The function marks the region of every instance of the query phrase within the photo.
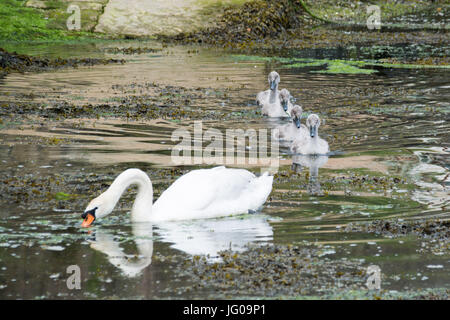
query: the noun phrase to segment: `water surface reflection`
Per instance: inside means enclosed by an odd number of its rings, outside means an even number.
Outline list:
[[[245,250],[246,246],[252,243],[270,243],[273,238],[273,231],[265,216],[256,214],[252,216],[202,220],[164,222],[153,225],[149,223],[133,223],[131,236],[136,245],[137,251],[135,255],[125,254],[121,248],[119,242],[114,240],[114,235],[100,228],[92,233],[93,238],[90,242],[91,248],[106,254],[110,263],[121,270],[126,277],[134,277],[140,274],[142,270],[149,266],[152,261],[154,239],[164,242],[169,243],[171,248],[181,251],[192,256],[205,256],[208,262],[220,261],[219,251],[230,249],[237,252]]]

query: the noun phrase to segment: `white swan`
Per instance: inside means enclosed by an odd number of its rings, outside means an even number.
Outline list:
[[[269,89],[265,91],[259,92],[256,99],[258,105],[262,106],[261,113],[270,117],[286,117],[287,115],[282,106],[280,100],[280,92],[278,89],[278,85],[280,81],[280,77],[278,73],[272,70],[268,77],[269,85]]]
[[[138,192],[131,213],[131,221],[136,222],[147,222],[220,217],[246,213],[258,210],[264,204],[272,189],[273,176],[269,176],[267,172],[259,177],[244,169],[232,169],[221,166],[216,168],[194,170],[177,179],[167,190],[163,192],[157,201],[153,205],[153,188],[149,176],[139,169],[127,169],[119,175],[105,192],[90,202],[82,216],[84,220],[82,226],[87,227],[95,220],[106,216],[111,213],[122,194],[129,186],[134,184],[138,186]]]
[[[318,129],[320,125],[320,120],[319,116],[315,114],[311,114],[307,119],[306,126],[309,131],[309,136],[297,136],[295,140],[291,143],[291,152],[296,153],[303,154],[320,155],[324,155],[329,153],[329,146],[327,142],[319,137],[318,133]]]
[[[299,139],[303,140],[307,138],[309,134],[306,126],[301,123],[301,119],[303,111],[302,107],[298,105],[294,105],[291,110],[290,113],[292,121],[282,126],[278,127],[278,131],[274,131],[273,138],[288,141],[294,141],[295,139]]]

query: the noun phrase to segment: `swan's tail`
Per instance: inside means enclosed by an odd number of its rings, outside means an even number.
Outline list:
[[[250,209],[255,210],[255,211],[261,208],[266,201],[270,194],[272,190],[273,179],[274,177],[269,175],[269,172],[264,172],[260,177],[256,178],[250,183],[249,188],[251,191],[253,196],[252,198],[252,202],[250,205]]]

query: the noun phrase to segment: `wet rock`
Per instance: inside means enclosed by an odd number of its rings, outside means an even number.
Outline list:
[[[239,7],[231,6],[225,9],[221,17],[216,24],[203,30],[185,33],[179,33],[172,37],[160,37],[169,40],[173,40],[185,42],[216,44],[221,44],[254,40],[270,37],[274,38],[282,34],[288,35],[288,31],[304,24],[305,18],[302,19],[303,12],[300,5],[288,0],[276,1],[257,0],[248,2]]]

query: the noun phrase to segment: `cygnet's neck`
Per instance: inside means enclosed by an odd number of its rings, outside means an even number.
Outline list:
[[[275,103],[277,98],[278,84],[276,84],[274,90],[270,89],[269,100],[270,103]]]

